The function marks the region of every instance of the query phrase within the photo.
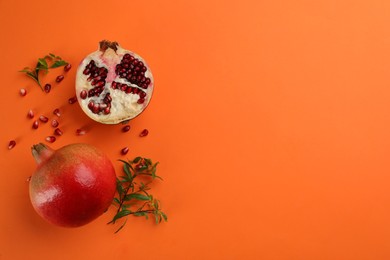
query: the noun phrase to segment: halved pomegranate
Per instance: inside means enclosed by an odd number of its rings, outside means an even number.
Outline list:
[[[98,50],[88,55],[81,63],[78,68],[76,76],[76,95],[79,103],[84,112],[92,119],[101,123],[108,124],[114,124],[129,120],[142,113],[150,101],[154,86],[154,80],[150,69],[146,62],[140,56],[133,52],[121,48],[117,42],[112,42],[104,40],[100,42]]]

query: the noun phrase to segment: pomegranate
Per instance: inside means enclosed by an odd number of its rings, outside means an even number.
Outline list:
[[[151,98],[154,86],[154,80],[150,69],[145,60],[135,53],[121,48],[117,42],[101,41],[98,50],[88,55],[81,63],[78,68],[76,76],[76,95],[79,103],[84,112],[91,118],[96,121],[107,124],[114,124],[131,119],[142,113],[149,103]]]
[[[29,186],[30,198],[33,206],[37,213],[44,219],[53,224],[65,227],[76,227],[84,225],[95,219],[105,212],[113,200],[116,188],[116,177],[113,166],[109,158],[96,148],[90,145],[80,143],[67,145],[57,150],[54,150],[41,143],[32,147],[32,154],[38,165],[37,169],[31,177]]]

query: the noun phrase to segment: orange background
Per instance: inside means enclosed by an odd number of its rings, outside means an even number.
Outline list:
[[[313,259],[390,259],[389,159],[390,147],[390,2],[381,0],[308,0],[166,1],[12,1],[0,0],[1,98],[1,169],[0,259]],[[106,151],[120,174],[119,150],[126,145],[130,147],[128,158],[138,155],[146,156],[160,162],[158,172],[165,180],[153,185],[152,193],[161,200],[163,209],[168,214],[169,222],[158,225],[140,218],[131,218],[121,233],[113,234],[117,227],[105,225],[115,213],[113,208],[89,225],[76,229],[66,229],[52,226],[38,217],[30,204],[26,179],[34,170],[35,164],[30,153],[31,144],[43,141],[53,130],[47,123],[34,131],[25,115],[30,108],[52,117],[51,111],[58,106],[64,111],[60,123],[65,133],[52,146],[56,148],[75,142],[89,142]],[[77,104],[69,105],[66,100],[73,95],[76,67],[83,57],[96,49],[101,39],[115,40],[144,57],[152,68],[156,86],[151,104],[141,116],[132,121],[130,133],[122,134],[120,125],[108,126],[91,122],[81,111]],[[52,92],[46,95],[29,79],[17,71],[26,66],[34,66],[36,59],[50,52],[60,55],[74,66],[61,84],[53,84]],[[57,69],[42,78],[44,82],[52,82],[63,69]],[[90,131],[82,137],[74,135],[75,129],[87,125]],[[17,146],[9,152],[7,146],[10,139],[17,139]],[[28,88],[28,95],[22,99],[17,92],[22,87]],[[137,135],[144,128],[149,129],[150,135],[142,139]]]

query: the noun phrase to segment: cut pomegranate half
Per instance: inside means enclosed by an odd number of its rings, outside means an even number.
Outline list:
[[[117,42],[101,41],[99,45],[99,50],[88,55],[81,63],[78,68],[76,76],[76,95],[79,103],[84,112],[92,119],[101,123],[108,124],[115,124],[132,119],[142,113],[149,103],[151,98],[154,86],[154,80],[150,69],[145,60],[135,53],[121,48]]]

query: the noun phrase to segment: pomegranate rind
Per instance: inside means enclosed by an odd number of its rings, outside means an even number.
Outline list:
[[[150,68],[144,59],[140,56],[132,51],[126,50],[117,45],[115,50],[111,48],[106,49],[103,51],[99,50],[92,53],[82,60],[82,61],[78,67],[76,75],[76,96],[81,107],[85,114],[95,121],[105,124],[116,124],[130,120],[142,113],[149,104],[151,99],[154,87],[154,79]],[[119,77],[115,72],[115,66],[120,63],[123,57],[127,53],[139,60],[148,68],[144,75],[150,79],[150,83],[147,89],[140,88],[135,84],[131,83],[125,79]],[[94,60],[96,66],[106,68],[108,71],[104,92],[98,97],[88,98],[82,99],[79,94],[84,90],[87,92],[95,87],[87,80],[89,76],[82,73],[91,60]],[[88,103],[92,100],[99,102],[102,100],[107,92],[109,92],[112,99],[110,112],[109,114],[99,113],[93,113],[88,107]],[[137,102],[140,98],[138,94],[126,93],[118,89],[112,89],[111,84],[113,81],[133,87],[137,87],[146,93],[143,103]]]

